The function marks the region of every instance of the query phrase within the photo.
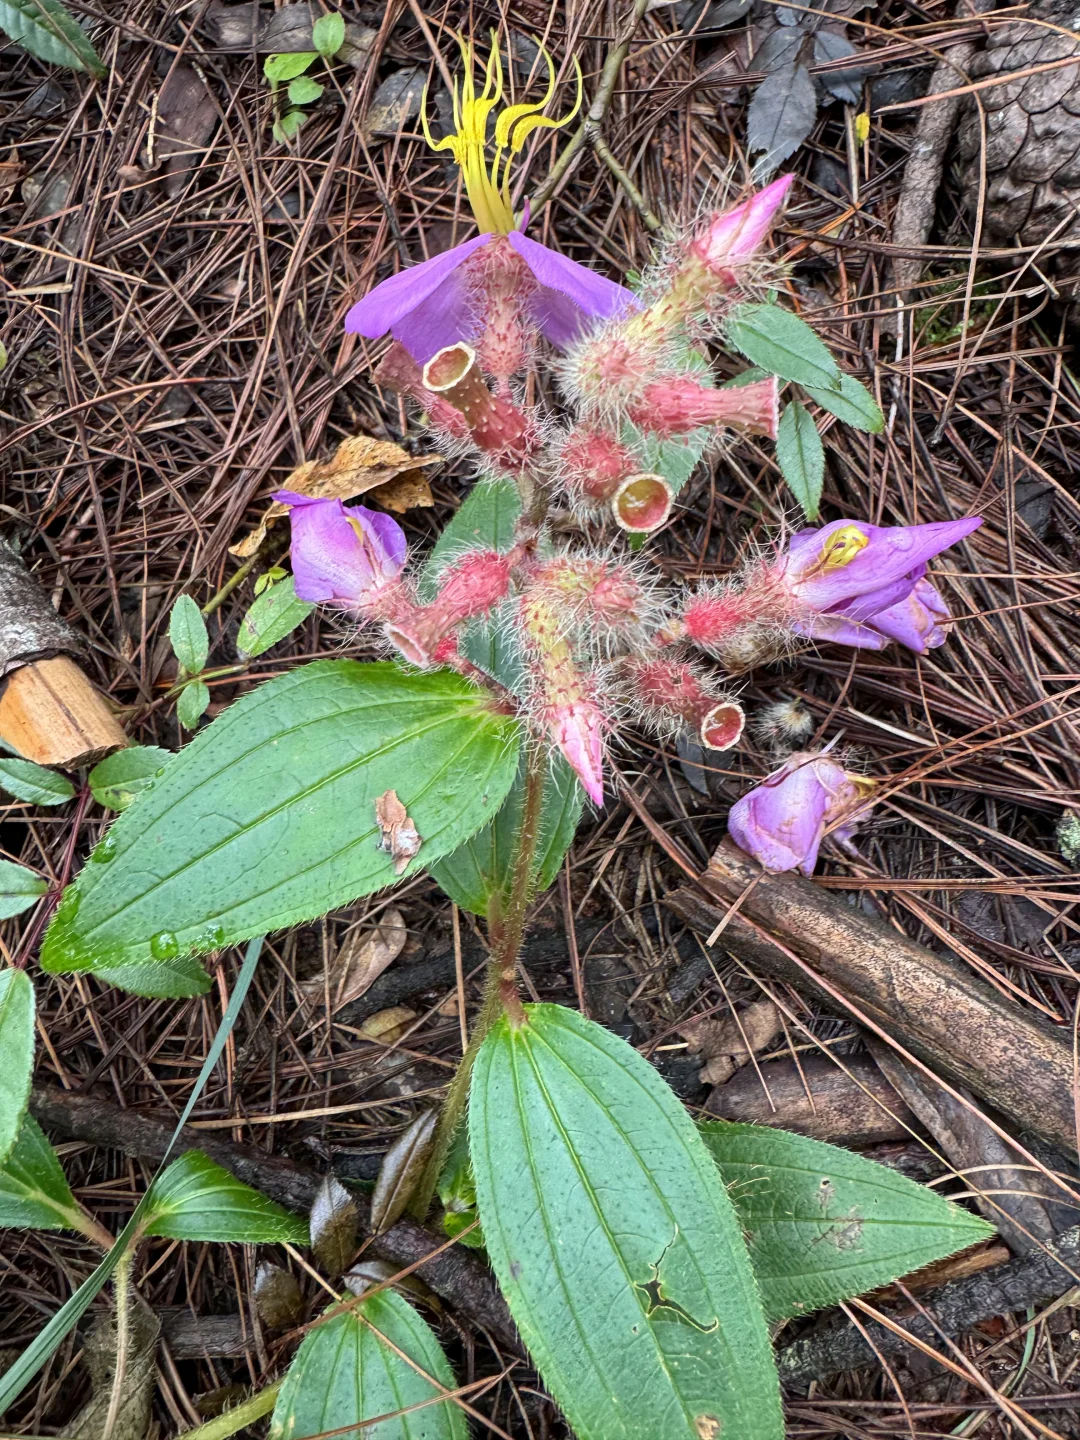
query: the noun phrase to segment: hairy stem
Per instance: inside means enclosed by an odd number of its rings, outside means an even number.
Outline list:
[[[516,1024],[525,1020],[516,984],[516,969],[533,883],[533,868],[537,846],[547,757],[541,745],[531,743],[528,751],[522,820],[515,841],[510,888],[504,906],[493,896],[489,908],[489,936],[490,956],[482,1005],[474,1022],[467,1047],[444,1100],[430,1154],[409,1206],[411,1213],[421,1220],[427,1215],[443,1167],[466,1108],[473,1065],[487,1032],[505,1011]]]
[[[230,1408],[201,1426],[185,1432],[182,1440],[225,1440],[271,1411],[275,1404],[283,1381],[278,1381],[256,1392],[242,1403]]]
[[[135,1247],[130,1245],[117,1262],[114,1281],[115,1316],[117,1337],[115,1367],[109,1405],[102,1432],[101,1440],[110,1440],[119,1415],[129,1348],[131,1271]]]

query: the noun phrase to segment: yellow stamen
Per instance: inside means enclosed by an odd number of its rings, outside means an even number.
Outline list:
[[[509,173],[513,157],[520,152],[530,134],[540,128],[558,129],[574,118],[581,106],[583,90],[580,66],[574,61],[577,78],[577,98],[573,109],[558,121],[540,114],[552,98],[556,87],[554,63],[545,48],[538,47],[548,69],[548,86],[542,99],[535,103],[522,103],[506,106],[497,117],[494,136],[495,154],[489,164],[486,154],[488,119],[503,97],[503,82],[501,58],[493,30],[491,48],[485,68],[482,92],[477,96],[474,81],[475,52],[472,43],[458,37],[464,64],[460,95],[455,81],[453,100],[454,133],[436,142],[431,134],[426,113],[427,91],[422,98],[421,125],[429,147],[435,151],[450,150],[462,174],[471,208],[481,231],[506,234],[515,228],[509,188]]]
[[[848,566],[869,543],[869,538],[854,523],[841,527],[830,534],[823,543],[819,560],[814,568],[817,573],[826,573]]]

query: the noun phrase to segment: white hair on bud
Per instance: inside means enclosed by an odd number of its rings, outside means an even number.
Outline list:
[[[813,714],[795,698],[771,702],[755,714],[751,724],[756,737],[776,755],[784,755],[800,748],[813,732],[815,725]]]

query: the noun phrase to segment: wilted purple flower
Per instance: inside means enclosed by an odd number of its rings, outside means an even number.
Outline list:
[[[863,648],[882,649],[892,638],[920,652],[942,642],[944,636],[933,620],[949,614],[933,587],[923,580],[928,560],[977,529],[982,517],[970,517],[960,520],[913,526],[879,527],[867,523],[842,520],[820,528],[804,530],[793,537],[782,563],[784,585],[798,608],[791,627],[797,634]],[[917,589],[921,608],[913,608],[906,603]]]
[[[819,847],[826,830],[838,820],[844,821],[832,831],[841,841],[849,838],[856,822],[866,814],[871,805],[867,798],[873,782],[849,774],[826,752],[799,752],[791,756],[781,768],[731,806],[727,829],[738,846],[758,860],[766,869],[777,872],[799,869],[804,875],[812,875],[817,860]]]
[[[490,245],[499,246],[498,254],[482,260],[525,270],[521,302],[535,325],[555,347],[564,348],[576,340],[592,320],[611,318],[639,304],[631,291],[514,230],[507,235],[484,233],[426,261],[402,271],[378,285],[347,312],[345,330],[374,340],[389,332],[422,364],[444,347],[477,338],[483,324],[484,298],[480,260],[470,263],[476,251]]]
[[[389,515],[359,506],[346,506],[338,499],[316,498],[285,490],[274,493],[274,499],[290,508],[291,538],[290,550],[297,598],[312,603],[334,603],[354,607],[360,606],[366,596],[397,578],[404,564],[408,547],[403,530]]]

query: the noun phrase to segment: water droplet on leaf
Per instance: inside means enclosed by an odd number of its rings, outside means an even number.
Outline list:
[[[160,960],[166,960],[174,958],[179,954],[179,943],[176,936],[171,932],[160,932],[152,937],[150,941],[150,950],[153,957]]]

